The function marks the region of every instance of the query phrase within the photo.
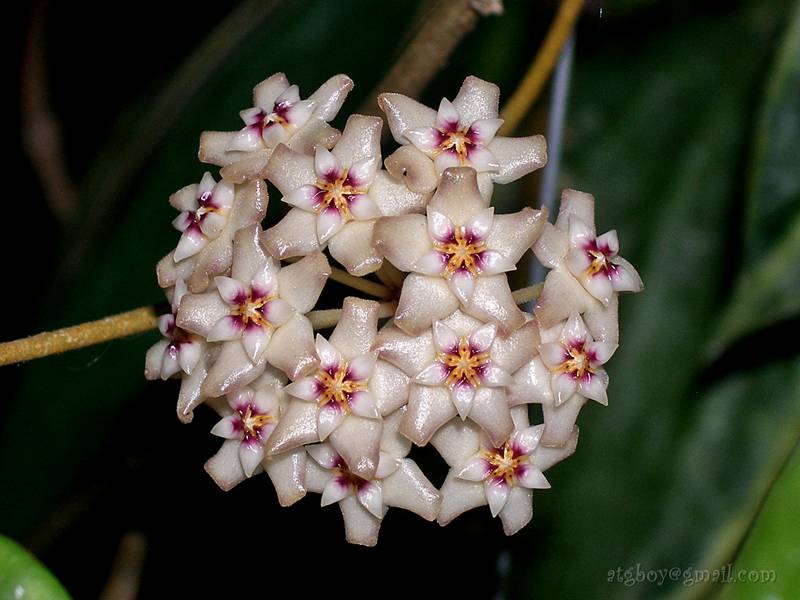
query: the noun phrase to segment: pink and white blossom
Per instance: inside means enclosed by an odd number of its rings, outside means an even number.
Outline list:
[[[225,226],[234,200],[234,186],[229,182],[222,181],[216,182],[210,173],[206,171],[199,184],[187,186],[170,197],[170,203],[181,212],[173,221],[173,226],[183,233],[173,255],[173,261],[177,263],[200,252],[210,241],[218,237]]]

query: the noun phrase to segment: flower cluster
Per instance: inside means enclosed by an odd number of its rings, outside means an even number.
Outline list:
[[[145,374],[148,379],[180,378],[177,418],[187,423],[202,403],[220,414],[211,433],[224,441],[204,468],[224,491],[263,472],[272,480],[280,505],[289,506],[310,492],[321,493],[321,505],[339,504],[349,542],[373,546],[388,507],[404,508],[443,526],[468,509],[486,504],[510,536],[531,520],[532,490],[550,487],[543,472],[576,450],[577,415],[588,398],[606,405],[608,377],[603,367],[618,346],[617,293],[642,289],[636,270],[620,256],[616,232],[595,235],[593,199],[589,194],[565,190],[556,224],[548,224],[546,211],[527,208],[513,214],[496,214],[491,204],[493,185],[511,182],[546,164],[544,137],[500,137],[498,86],[469,76],[453,100],[443,99],[436,111],[398,93],[377,98],[398,148],[383,161],[380,117],[351,115],[341,132],[330,126],[353,84],[344,74],[333,77],[307,98],[279,72],[257,85],[239,131],[203,133],[199,159],[221,168],[218,181],[210,172],[169,199],[179,213],[172,224],[181,233],[176,246],[157,266],[158,281],[171,303],[171,312],[160,318],[161,339],[147,353]],[[336,326],[327,337],[315,333],[311,316],[328,278],[342,272],[331,267],[324,251],[353,277],[376,273],[396,282],[396,303],[346,297]],[[520,310],[506,278],[530,248],[550,271],[533,313]],[[451,469],[438,489],[408,455],[414,446],[432,444]],[[266,179],[278,189],[289,209],[282,219],[263,230],[268,200]],[[529,424],[530,403],[542,404],[543,424]]]

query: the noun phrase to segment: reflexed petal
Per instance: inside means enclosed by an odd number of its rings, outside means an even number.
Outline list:
[[[572,215],[569,220],[569,236],[571,244],[577,248],[584,248],[589,244],[595,240],[595,232],[587,223],[577,216]]]
[[[220,295],[226,303],[233,305],[237,305],[243,302],[248,295],[248,291],[245,285],[241,282],[232,278],[224,276],[216,276],[214,280]]]
[[[335,404],[328,404],[320,408],[318,418],[318,433],[321,441],[325,441],[328,437],[341,423],[345,416],[339,405]]]
[[[211,431],[211,434],[228,439],[239,439],[241,436],[241,430],[239,426],[240,420],[238,416],[227,416],[217,422]]]
[[[612,230],[596,238],[596,244],[599,250],[608,256],[616,256],[619,251],[619,243],[616,230]]]
[[[472,406],[472,402],[475,396],[475,389],[469,384],[459,384],[454,385],[450,393],[451,399],[462,420],[467,418],[470,412]]]
[[[531,489],[549,489],[551,486],[542,472],[531,464],[526,464],[520,466],[515,474],[518,484],[523,487]]]
[[[478,212],[465,224],[465,234],[469,237],[477,238],[479,240],[485,240],[489,233],[492,227],[494,216],[494,207],[489,207]]]
[[[244,442],[240,444],[239,451],[239,457],[243,469],[247,477],[250,477],[263,458],[264,452],[263,446],[257,442]]]
[[[438,147],[442,139],[441,133],[436,129],[432,127],[421,128],[406,130],[404,134],[407,139],[417,148],[422,152],[429,155],[433,153]]]
[[[396,471],[400,465],[401,460],[385,452],[381,451],[379,457],[379,463],[374,476],[378,479],[384,479]]]
[[[177,360],[177,356],[171,352],[169,347],[166,347],[163,353],[160,371],[160,376],[163,381],[171,377],[180,371],[180,366]]]
[[[172,314],[164,314],[159,317],[158,322],[158,328],[161,334],[165,337],[169,337],[174,329],[175,325],[175,316]]]
[[[332,469],[338,465],[341,460],[337,453],[333,449],[330,444],[324,443],[320,444],[315,444],[304,447],[315,462],[326,469]]]
[[[456,472],[456,477],[466,480],[475,482],[482,481],[488,476],[491,470],[490,464],[483,458],[476,455],[469,459],[466,463],[460,470]]]
[[[285,127],[277,123],[273,122],[268,124],[261,130],[261,137],[265,145],[270,148],[276,147],[280,144],[288,142],[291,135],[289,131]]]
[[[545,365],[552,370],[554,370],[561,366],[563,362],[569,358],[569,355],[563,346],[558,343],[548,343],[540,345],[539,350],[540,356]]]
[[[478,172],[483,172],[498,171],[500,168],[500,163],[494,155],[488,148],[481,146],[473,146],[468,149],[467,158],[471,166]]]
[[[467,305],[471,299],[475,288],[475,277],[468,271],[456,271],[448,281],[449,287],[452,292],[458,299],[462,305]]]
[[[249,358],[255,363],[260,363],[273,332],[268,328],[252,324],[244,329],[242,336],[242,342]]]
[[[492,323],[483,325],[473,332],[469,337],[469,341],[471,348],[474,353],[482,353],[487,352],[492,345],[495,339],[497,331],[497,326]]]
[[[418,260],[427,252],[431,250],[431,242],[428,230],[428,223],[426,217],[417,213],[398,216],[380,218],[376,221],[373,231],[373,243],[379,253],[386,258],[395,266],[402,271],[410,271]]]
[[[411,268],[412,271],[426,275],[435,276],[440,275],[444,272],[447,261],[447,256],[437,250],[431,250],[418,259]]]
[[[368,194],[357,194],[348,197],[348,207],[354,219],[359,220],[363,220],[374,219],[380,217],[381,213],[378,207]]]
[[[312,110],[309,105],[308,101],[299,101],[289,108],[285,115],[286,118],[289,123],[296,128],[302,127],[308,120],[312,114]]]
[[[515,432],[512,437],[511,442],[515,450],[523,454],[527,455],[535,450],[541,438],[544,429],[542,425],[536,425],[524,428]]]
[[[352,493],[352,487],[347,481],[343,480],[340,481],[339,477],[332,477],[324,487],[321,500],[321,506],[326,506],[339,501],[348,496]]]
[[[304,185],[283,197],[282,201],[288,204],[309,212],[314,212],[322,200],[324,193],[314,185]]]
[[[441,385],[445,380],[449,372],[443,363],[436,361],[421,371],[414,379],[415,382],[425,385]]]
[[[434,343],[438,351],[443,353],[456,354],[458,350],[460,339],[456,332],[440,321],[436,321],[433,325],[433,337]],[[484,333],[480,340],[485,341],[486,336]],[[492,344],[490,339],[489,344]]]
[[[409,335],[418,335],[431,326],[434,321],[446,318],[452,314],[459,306],[459,301],[452,292],[448,283],[442,277],[433,277],[412,273],[405,278],[393,323]],[[431,362],[426,360],[424,364]]]
[[[611,274],[611,281],[614,291],[622,292],[624,291],[639,292],[644,288],[643,283],[636,269],[626,260],[620,257],[615,257],[612,262],[616,266],[616,270]]]
[[[438,173],[442,173],[449,168],[462,166],[458,154],[453,150],[446,150],[439,154],[438,154],[434,160],[434,165]]]
[[[316,401],[321,393],[321,386],[315,377],[304,377],[284,387],[284,391],[292,396],[299,398],[306,401]]]
[[[594,375],[589,374],[588,376],[583,378],[578,381],[578,392],[588,398],[596,401],[604,405],[608,405],[608,400],[606,390],[608,383],[608,375],[604,369],[598,369]]]
[[[177,352],[177,359],[181,369],[187,374],[190,374],[201,358],[203,347],[199,342],[193,341],[181,342]]]
[[[455,232],[455,228],[453,222],[444,214],[438,211],[429,208],[427,212],[428,220],[427,218],[428,229],[430,236],[434,241],[443,242],[448,242],[453,239]]]
[[[438,127],[444,131],[448,131],[457,129],[460,121],[459,113],[453,104],[446,98],[442,98],[438,109],[436,122]]]
[[[554,375],[551,381],[551,386],[554,396],[556,406],[559,406],[572,397],[577,390],[578,384],[572,376],[562,373],[554,374]]]
[[[333,182],[341,175],[341,166],[337,158],[328,150],[322,147],[318,147],[315,153],[314,166],[315,172],[318,178],[328,181]]]
[[[262,240],[265,246],[274,257],[284,259],[291,257],[308,255],[320,249],[316,230],[317,214],[293,207],[277,224],[265,230]]]
[[[505,505],[508,498],[509,490],[507,485],[504,480],[497,482],[491,479],[489,479],[484,482],[484,492],[493,517],[496,517]]]
[[[511,385],[513,382],[511,375],[503,369],[494,365],[490,364],[483,368],[480,373],[480,378],[483,384],[490,387],[498,387]]]
[[[587,291],[593,296],[602,302],[604,306],[608,305],[614,292],[611,280],[603,271],[588,277],[584,276],[581,280]]]
[[[479,119],[473,123],[469,128],[467,134],[473,142],[485,146],[490,143],[504,122],[503,119]]]
[[[344,224],[341,214],[333,205],[318,213],[316,226],[317,230],[317,236],[320,244],[324,244],[342,228]]]
[[[570,316],[562,331],[561,340],[566,344],[580,344],[588,341],[588,331],[582,318],[576,314]]]
[[[252,127],[245,127],[230,139],[225,149],[229,151],[233,151],[250,152],[258,149],[262,147],[262,140],[260,128]]]
[[[171,223],[173,227],[179,231],[183,232],[187,230],[189,226],[193,223],[194,219],[194,209],[191,211],[184,211],[180,213],[177,217],[175,217]]]
[[[358,416],[375,419],[380,418],[374,400],[368,391],[357,391],[350,396],[350,406],[352,413]]]
[[[286,301],[280,298],[276,298],[265,305],[263,311],[264,317],[275,327],[279,327],[288,321],[294,313],[293,307]]]
[[[341,360],[341,356],[337,349],[320,334],[317,334],[315,341],[316,350],[320,361],[320,369],[323,370],[337,369],[339,367]]]
[[[185,231],[180,238],[174,253],[174,261],[179,262],[198,253],[208,242],[207,238],[203,234],[197,230],[192,228]]]
[[[216,323],[211,329],[206,336],[207,340],[211,342],[233,340],[240,338],[244,329],[241,318],[232,316],[225,316]]]
[[[378,352],[374,351],[354,358],[348,363],[348,371],[347,378],[353,380],[367,380],[371,378],[373,373],[378,356]]]
[[[516,265],[510,260],[497,251],[491,249],[481,252],[479,260],[479,267],[483,275],[493,275],[516,270]]]
[[[373,482],[366,482],[360,486],[356,494],[359,502],[365,508],[377,518],[380,519],[383,517],[383,510],[382,491],[380,486]]]

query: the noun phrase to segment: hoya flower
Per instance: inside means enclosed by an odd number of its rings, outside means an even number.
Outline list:
[[[505,387],[513,383],[512,374],[532,358],[539,340],[535,321],[529,321],[505,339],[496,336],[496,326],[479,321],[458,310],[447,319],[435,323],[433,329],[412,337],[391,324],[380,331],[375,346],[383,359],[390,362],[412,377],[407,410],[401,425],[401,432],[416,444],[425,445],[438,430],[456,416],[474,421],[498,444],[507,438],[513,427]]]
[[[212,240],[219,236],[227,221],[228,215],[234,199],[234,185],[224,181],[216,182],[210,172],[205,172],[200,183],[185,187],[170,197],[170,204],[181,212],[172,223],[182,234],[172,258],[176,263],[196,254]]]
[[[386,160],[386,167],[396,178],[405,178],[410,189],[421,192],[432,192],[436,187],[441,173],[449,167],[460,166],[473,167],[478,173],[478,185],[483,195],[490,197],[494,183],[509,183],[546,164],[546,143],[542,135],[520,138],[509,138],[495,135],[504,121],[498,118],[499,87],[470,75],[466,78],[454,100],[442,99],[437,112],[402,94],[389,93],[379,96],[378,101],[396,141],[405,146]]]
[[[222,206],[226,203],[229,191],[233,190],[232,203],[227,204],[228,208],[216,212],[203,209],[194,210],[195,200],[200,208],[201,188],[207,189],[212,180],[204,175],[205,184],[189,186],[173,194],[169,201],[180,210],[186,209],[186,215],[182,214],[174,221],[181,225],[185,224],[191,215],[189,209],[193,211],[192,222],[198,215],[205,229],[200,229],[202,237],[197,235],[194,226],[186,228],[190,235],[184,232],[178,247],[158,262],[157,271],[159,285],[163,288],[173,287],[178,279],[184,279],[191,293],[200,293],[206,291],[215,276],[229,274],[233,257],[233,241],[237,231],[260,223],[266,214],[268,201],[267,187],[264,181],[255,180],[236,186],[224,181],[215,184],[204,202]],[[204,231],[215,234],[212,240]],[[191,255],[181,256],[191,250]]]
[[[308,490],[322,494],[321,506],[338,503],[344,519],[347,542],[371,546],[376,545],[381,522],[389,507],[403,508],[414,512],[430,522],[437,517],[441,496],[412,459],[405,459],[411,444],[398,433],[398,424],[402,416],[403,408],[388,416],[380,444],[380,457],[378,467],[372,476],[366,478],[354,472],[347,461],[328,443],[306,446],[308,453],[313,460],[307,461],[305,482]]]
[[[474,429],[453,427],[442,431],[437,442],[437,447],[455,446],[444,454],[451,468],[441,489],[442,505],[437,521],[444,526],[464,512],[476,507],[488,504],[493,517],[500,516],[506,536],[514,534],[527,524],[532,516],[532,489],[546,489],[551,486],[542,472],[573,453],[577,444],[577,427],[573,432],[569,444],[557,449],[542,447],[539,443],[545,425],[529,426],[526,407],[516,407],[513,413],[515,427],[509,437],[500,444],[494,444]]]
[[[379,462],[379,446],[382,429],[382,416],[405,404],[408,397],[408,378],[390,365],[377,360],[377,351],[372,350],[377,331],[379,306],[377,302],[348,297],[344,302],[342,317],[328,340],[317,335],[314,369],[287,386],[286,391],[291,400],[285,417],[268,446],[268,453],[278,453],[303,445],[327,440],[361,478],[369,478],[374,474]]]
[[[188,375],[192,373],[199,361],[204,350],[204,344],[201,338],[191,334],[176,326],[175,319],[181,300],[187,292],[186,283],[180,278],[172,291],[171,312],[160,316],[158,322],[158,327],[164,339],[160,340],[147,351],[145,370],[145,378],[150,379],[160,378],[165,380],[182,371]]]
[[[479,319],[496,322],[504,336],[525,322],[512,297],[505,272],[516,269],[516,264],[537,238],[546,219],[546,213],[528,208],[513,214],[495,215],[487,199],[479,194],[475,170],[458,167],[445,170],[440,186],[428,205],[427,216],[410,215],[381,218],[375,226],[374,241],[376,247],[396,268],[412,273],[405,279],[394,322],[409,333],[419,332],[451,314],[458,308]]]
[[[313,365],[313,332],[310,322],[303,315],[313,307],[330,272],[327,260],[319,253],[282,269],[266,252],[260,242],[261,228],[256,225],[239,231],[236,235],[231,275],[216,277],[214,289],[202,294],[190,294],[184,297],[177,318],[178,325],[191,332],[204,337],[210,342],[222,342],[219,356],[209,370],[203,385],[204,395],[214,397],[231,392],[249,383],[262,373],[267,362],[294,377]]]
[[[285,411],[286,400],[282,389],[287,379],[280,372],[268,367],[262,375],[248,386],[226,396],[210,400],[209,404],[217,411],[221,419],[212,429],[212,433],[225,439],[218,452],[206,462],[205,469],[222,490],[229,490],[248,478],[265,471],[274,485],[280,504],[284,506],[291,505],[305,495],[306,452],[302,448],[277,455],[265,456],[264,446]]]
[[[536,313],[544,328],[549,328],[573,314],[597,310],[599,305],[609,306],[616,293],[625,291],[638,292],[643,289],[643,284],[635,268],[627,261],[618,255],[619,247],[616,231],[611,231],[598,237],[595,233],[595,201],[593,196],[573,190],[565,190],[562,195],[559,213],[555,226],[547,224],[533,247],[534,252],[542,264],[552,269],[547,276],[543,290],[537,302]]]
[[[345,75],[336,75],[327,81],[306,100],[301,100],[298,87],[290,84],[283,73],[276,73],[256,86],[253,91],[254,106],[239,112],[245,126],[239,132],[204,132],[201,137],[199,155],[201,161],[224,167],[221,172],[225,179],[240,183],[248,179],[260,178],[272,152],[278,144],[286,144],[304,154],[312,153],[315,146],[332,147],[340,134],[326,123],[335,117],[353,85],[352,80]]]
[[[372,245],[374,219],[386,214],[398,214],[422,210],[428,196],[411,192],[385,173],[380,173],[380,140],[382,120],[377,117],[354,115],[348,119],[341,138],[331,151],[318,146],[313,157],[303,155],[282,145],[276,149],[266,169],[267,176],[283,195],[282,200],[293,207],[283,219],[265,232],[265,243],[272,254],[281,259],[308,254],[329,247],[331,255],[354,275],[362,276],[379,268],[383,261]]]

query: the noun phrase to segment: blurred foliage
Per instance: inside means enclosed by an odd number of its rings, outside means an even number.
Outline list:
[[[515,538],[503,539],[487,511],[465,516],[443,530],[390,513],[377,550],[352,549],[326,538],[341,535],[337,511],[319,511],[311,498],[267,530],[296,536],[278,546],[291,556],[316,550],[363,562],[362,577],[371,582],[401,564],[440,580],[428,585],[489,595],[501,583],[506,596],[617,597],[701,596],[715,590],[710,586],[683,587],[679,581],[626,587],[606,577],[615,568],[716,568],[733,560],[800,433],[800,364],[794,339],[784,329],[797,325],[800,308],[800,146],[800,2],[757,0],[733,3],[620,0],[588,5],[578,35],[561,184],[596,194],[599,230],[618,229],[623,255],[639,267],[647,288],[642,295],[621,299],[621,347],[611,363],[610,407],[586,407],[578,452],[548,475],[554,489],[536,495],[535,521]],[[76,323],[158,300],[153,265],[177,240],[166,195],[203,174],[195,153],[200,130],[237,128],[237,111],[248,105],[251,87],[265,76],[281,69],[307,93],[333,73],[347,72],[357,83],[341,115],[354,111],[408,39],[405,29],[424,13],[405,2],[286,0],[259,10],[251,1],[240,8],[255,21],[246,28],[231,28],[227,59],[217,64],[216,55],[201,48],[188,60],[202,76],[194,91],[170,95],[183,79],[159,81],[166,89],[154,103],[152,89],[138,90],[83,180],[81,214],[53,260],[66,256],[40,328]],[[176,387],[142,381],[143,352],[157,336],[149,334],[28,364],[19,370],[16,394],[0,427],[1,532],[41,543],[75,499],[114,521],[103,535],[139,526],[155,541],[144,584],[175,569],[192,568],[197,590],[213,585],[215,553],[237,541],[234,532],[220,531],[217,511],[234,510],[254,498],[266,523],[283,515],[264,485],[223,495],[206,481],[200,465],[214,446],[202,416],[195,427],[181,428],[170,420]],[[469,72],[499,83],[507,98],[533,55],[552,14],[552,6],[509,0],[505,17],[485,19],[463,43],[423,99],[451,96]],[[799,541],[795,532],[781,530],[780,519],[788,519],[797,478],[787,471],[768,500],[736,564],[751,568],[791,569],[781,549]],[[79,515],[67,529],[60,547],[86,543],[75,531],[99,522]],[[273,569],[296,573],[271,541],[264,552]],[[504,205],[531,203],[526,186],[514,186],[502,194]],[[68,585],[79,580],[66,558],[55,571]],[[480,582],[462,581],[465,567],[487,574]],[[457,571],[440,572],[444,555],[460,560]],[[322,301],[333,306],[342,300],[334,285]],[[103,581],[107,558],[101,555],[93,576]],[[273,196],[268,219],[275,219],[284,208]],[[425,544],[405,545],[413,535],[425,535]]]
[[[27,551],[13,541],[0,534],[0,598],[34,600],[69,600],[70,597],[55,577]]]

